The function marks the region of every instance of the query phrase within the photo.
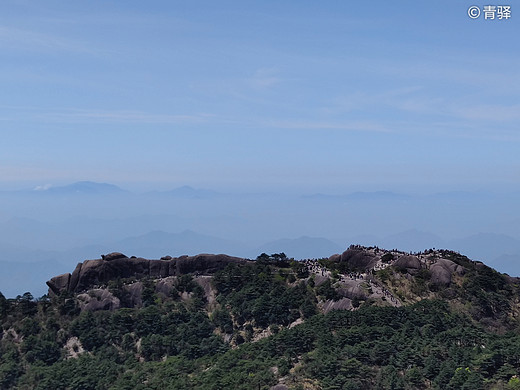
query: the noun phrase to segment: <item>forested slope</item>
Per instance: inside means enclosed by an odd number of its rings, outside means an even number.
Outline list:
[[[520,389],[520,338],[518,320],[518,279],[508,277],[454,252],[433,250],[414,255],[371,248],[352,247],[350,252],[320,260],[299,262],[288,259],[282,254],[262,255],[254,262],[231,264],[210,276],[190,273],[164,279],[144,278],[117,279],[78,293],[63,292],[35,300],[28,294],[9,300],[0,295],[0,315],[3,331],[0,346],[0,388],[28,389],[269,389],[273,387],[295,389]],[[117,308],[103,310],[91,302],[102,302],[107,296],[118,303]],[[438,275],[448,275],[435,269],[448,264],[451,268],[450,279],[437,280]]]

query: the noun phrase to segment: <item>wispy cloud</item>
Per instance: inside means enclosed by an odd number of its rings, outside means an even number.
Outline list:
[[[36,107],[12,106],[0,106],[0,110],[4,110],[10,113],[3,119],[7,121],[32,121],[51,123],[119,123],[160,124],[199,123],[209,122],[217,119],[214,115],[205,113],[189,114],[168,114],[154,113],[131,110],[106,110],[84,109],[77,108],[71,109],[60,109],[52,110]]]
[[[52,184],[47,184],[43,185],[39,185],[33,188],[34,191],[45,191],[49,190],[52,186]]]
[[[254,74],[251,78],[247,80],[250,85],[257,88],[268,88],[280,83],[281,80],[279,76],[279,71],[275,68],[259,68]]]
[[[520,115],[520,104],[504,95],[497,93],[493,94],[493,89],[476,90],[454,86],[452,91],[437,90],[435,86],[428,85],[412,85],[405,87],[380,91],[357,91],[337,97],[330,101],[330,105],[322,107],[320,111],[323,115],[332,118],[354,115],[358,118],[373,116],[373,120],[379,123],[381,127],[396,133],[416,133],[421,132],[430,136],[477,138],[518,141],[520,135],[517,131]]]
[[[452,109],[452,113],[462,118],[474,121],[508,122],[516,121],[517,124],[520,119],[520,104],[506,105],[489,104],[485,105],[480,104],[471,106],[457,107]]]
[[[336,122],[330,121],[282,120],[279,121],[265,122],[266,127],[285,129],[318,130],[337,130],[371,132],[390,132],[392,131],[377,122],[359,121],[338,121]]]
[[[42,118],[55,122],[94,122],[119,123],[163,124],[194,123],[208,122],[213,116],[209,114],[196,114],[192,115],[180,114],[160,114],[137,111],[100,111],[75,109],[59,112],[41,114]]]
[[[321,108],[321,111],[328,114],[346,113],[359,110],[363,110],[395,104],[396,101],[400,101],[411,98],[417,92],[421,90],[422,86],[410,86],[371,93],[365,91],[361,92],[357,91],[349,94],[339,96],[333,99],[330,105]]]
[[[95,48],[84,42],[79,41],[53,34],[25,29],[16,28],[4,25],[0,27],[0,48],[12,50],[33,51],[39,51],[72,52],[88,54],[99,54],[102,52],[99,48]]]

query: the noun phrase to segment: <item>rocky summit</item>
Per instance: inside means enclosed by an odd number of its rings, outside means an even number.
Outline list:
[[[118,252],[113,252],[105,255],[101,255],[100,259],[87,260],[78,264],[72,274],[68,273],[57,276],[48,281],[49,294],[58,294],[64,291],[72,293],[85,291],[96,286],[106,285],[110,280],[134,278],[138,279],[147,278],[158,279],[188,274],[211,275],[218,271],[222,270],[229,264],[248,264],[251,260],[220,254],[201,254],[194,256],[183,256],[177,257],[165,256],[158,260],[152,260],[134,256],[130,257]],[[424,253],[412,255],[399,251],[388,251],[373,247],[352,246],[341,254],[334,254],[328,258],[329,264],[336,264],[338,268],[348,270],[347,275],[356,272],[360,275],[365,274],[372,275],[377,271],[392,266],[398,269],[406,270],[408,274],[414,275],[421,270],[428,270],[430,274],[430,280],[432,284],[447,285],[451,283],[453,274],[462,275],[467,271],[465,267],[453,261],[443,257],[439,252]],[[308,260],[303,262],[309,271],[320,269],[322,276],[329,275],[322,263],[318,264],[316,260]],[[375,279],[368,276],[368,280]]]
[[[58,296],[64,293],[75,295],[81,311],[116,310],[121,307],[141,307],[144,301],[143,294],[148,283],[153,281],[153,293],[164,299],[176,294],[180,276],[189,276],[201,287],[205,300],[211,303],[219,292],[215,287],[214,276],[231,265],[241,268],[264,262],[288,281],[289,285],[302,282],[306,285],[315,289],[318,297],[317,308],[324,313],[334,310],[355,310],[361,303],[397,307],[418,302],[424,299],[448,299],[459,305],[467,305],[468,301],[476,303],[480,310],[486,307],[482,315],[494,319],[505,316],[512,318],[520,313],[520,305],[508,295],[516,288],[519,279],[498,273],[480,262],[471,260],[453,251],[432,249],[418,253],[407,253],[402,251],[352,245],[341,254],[334,254],[327,258],[297,261],[287,258],[284,254],[260,255],[256,261],[220,254],[203,254],[177,257],[165,256],[157,260],[151,260],[115,252],[104,255],[99,259],[87,260],[78,264],[73,272],[57,276],[48,281],[49,297]],[[485,304],[496,292],[503,292],[509,303],[506,307]],[[477,294],[476,288],[482,291]]]
[[[71,293],[84,291],[94,287],[107,284],[110,280],[132,278],[140,279],[145,278],[152,278],[157,279],[193,273],[204,275],[210,275],[225,268],[229,264],[246,264],[248,260],[221,254],[201,254],[194,256],[183,256],[175,258],[167,255],[159,260],[151,260],[133,256],[129,257],[121,253],[115,252],[106,255],[102,255],[100,259],[88,260],[78,264],[72,274],[68,273],[57,276],[48,281],[49,294],[59,294],[65,291]]]

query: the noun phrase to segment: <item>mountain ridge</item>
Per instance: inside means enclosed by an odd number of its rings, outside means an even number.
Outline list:
[[[520,304],[520,278],[511,278],[454,251],[433,249],[415,253],[352,245],[346,251],[318,260],[295,261],[282,253],[262,254],[254,261],[222,255],[164,256],[158,260],[147,260],[114,252],[80,263],[73,272],[50,278],[50,294],[35,301],[29,292],[10,300],[0,294],[0,319],[2,323],[0,350],[0,384],[2,388],[122,390],[129,389],[213,389],[318,390],[332,388],[367,390],[372,389],[513,389],[520,364],[518,360]]]
[[[486,275],[482,283],[496,283],[489,286],[485,285],[479,286],[490,292],[507,289],[514,290],[518,295],[515,302],[511,301],[509,306],[513,313],[520,314],[520,294],[517,285],[520,279],[501,274],[479,261],[473,261],[457,252],[439,249],[432,249],[415,253],[369,247],[358,245],[352,245],[341,254],[334,254],[327,258],[299,261],[289,258],[283,253],[268,254],[264,253],[257,257],[256,263],[267,264],[278,269],[287,268],[286,275],[297,275],[303,282],[318,285],[329,283],[328,299],[334,301],[340,299],[343,303],[338,305],[329,302],[326,312],[334,309],[355,308],[353,300],[373,301],[384,306],[388,302],[385,297],[390,298],[393,306],[398,306],[436,297],[442,297],[449,291],[462,303],[474,298],[466,295],[467,286],[476,282],[472,279],[482,273]],[[114,252],[107,255],[102,255],[101,259],[89,260],[79,263],[73,273],[68,273],[51,278],[47,283],[51,297],[65,292],[71,293],[105,285],[114,280],[126,279],[139,280],[145,278],[161,279],[191,274],[210,276],[232,264],[244,267],[255,262],[248,259],[221,255],[202,254],[176,257],[164,256],[159,260],[149,260],[134,256],[130,257],[118,252]],[[502,280],[502,286],[496,284],[498,279]]]

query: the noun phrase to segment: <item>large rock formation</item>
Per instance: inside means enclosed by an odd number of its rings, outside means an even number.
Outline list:
[[[418,257],[411,255],[403,255],[396,260],[393,265],[397,268],[406,269],[407,273],[413,275],[417,274],[419,270],[423,269],[423,265],[421,262],[418,258]]]
[[[465,268],[461,266],[450,260],[444,259],[440,259],[430,267],[431,277],[431,283],[435,285],[450,285],[452,278],[452,274],[455,273],[462,275],[465,273]]]
[[[413,269],[418,270],[422,268],[422,265],[420,261],[416,256],[408,255],[403,255],[396,260],[394,264],[395,267],[399,267],[409,269]]]
[[[130,258],[120,253],[111,253],[107,255],[103,255],[101,259],[87,260],[78,264],[72,274],[69,273],[57,276],[47,282],[50,294],[58,294],[63,291],[72,292],[80,292],[96,286],[103,285],[114,279],[134,278],[139,279],[148,277],[155,278],[163,278],[191,273],[206,274],[212,274],[223,269],[230,263],[244,264],[250,261],[248,260],[221,254],[217,255],[207,254],[202,254],[194,256],[184,256],[167,260],[151,260],[134,257]]]
[[[339,262],[346,262],[349,268],[353,270],[365,271],[373,268],[379,259],[372,253],[365,250],[364,248],[351,247],[340,255]],[[336,256],[335,260],[337,261],[339,259]],[[334,260],[331,256],[331,260],[334,261]]]
[[[120,299],[116,297],[107,289],[92,289],[88,293],[78,294],[77,296],[79,304],[81,310],[91,311],[104,310],[118,310],[121,306]]]

